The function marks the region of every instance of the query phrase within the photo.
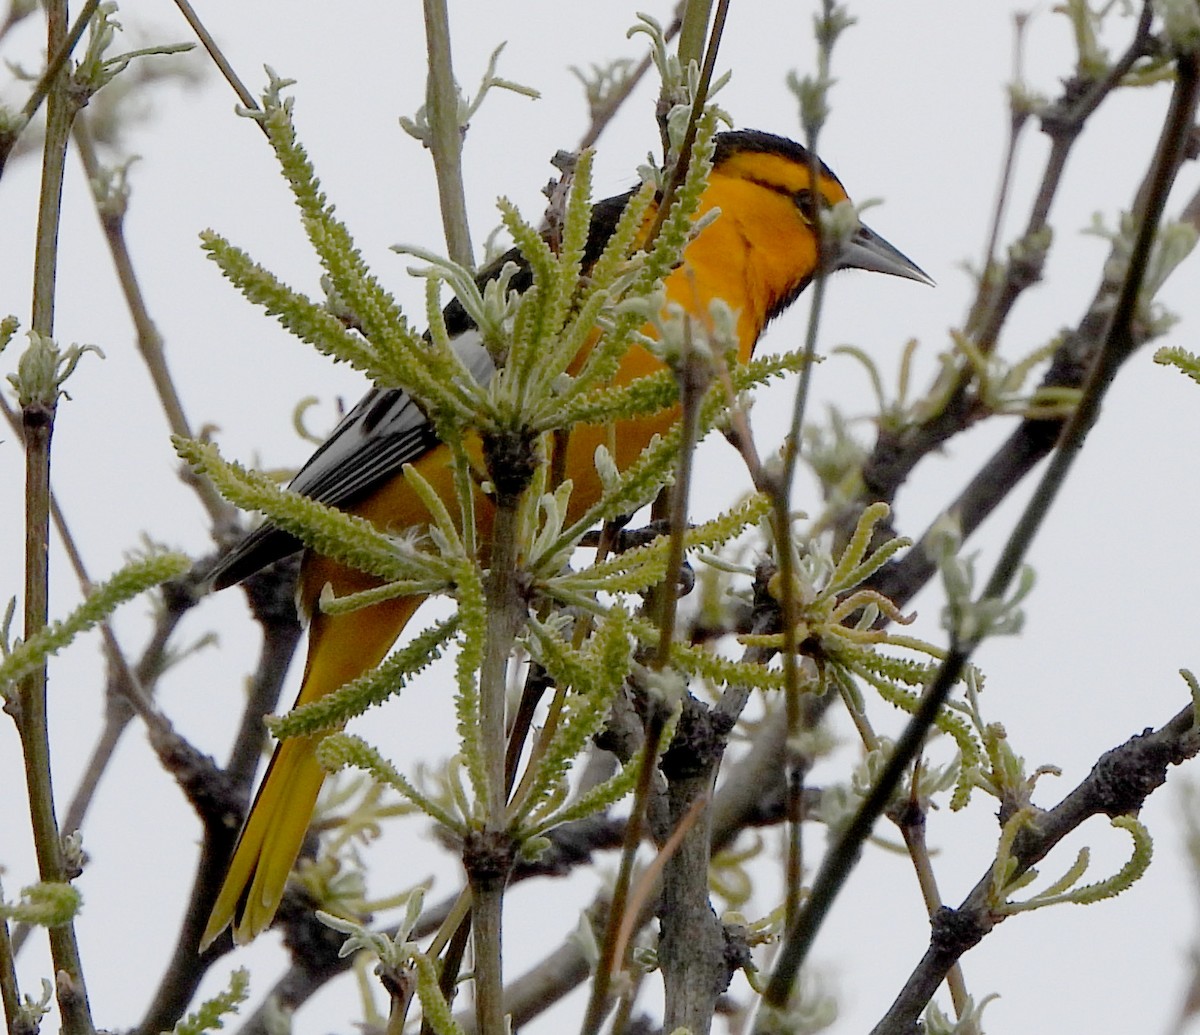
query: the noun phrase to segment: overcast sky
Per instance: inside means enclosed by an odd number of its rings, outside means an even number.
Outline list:
[[[989,675],[987,706],[1031,765],[1060,764],[1064,777],[1046,781],[1036,800],[1050,806],[1079,781],[1102,751],[1172,716],[1188,699],[1177,668],[1200,665],[1195,601],[1198,391],[1177,373],[1153,365],[1147,352],[1123,370],[1077,468],[1030,557],[1040,575],[1022,637],[985,644],[977,659]],[[866,350],[889,376],[907,339],[920,340],[918,387],[926,382],[972,294],[962,263],[979,263],[1005,138],[1014,4],[924,0],[852,7],[860,19],[834,54],[834,109],[820,150],[855,199],[884,198],[866,220],[939,281],[936,288],[855,272],[834,279],[822,330],[822,351],[850,341]],[[299,465],[311,450],[290,423],[298,399],[317,396],[309,424],[325,429],[366,387],[355,372],[329,364],[242,300],[199,252],[197,233],[212,226],[294,285],[315,292],[317,269],[262,134],[234,113],[230,89],[211,72],[197,89],[164,88],[123,145],[137,154],[127,235],[192,426],[213,425],[225,455],[274,467]],[[258,93],[265,64],[294,79],[298,129],[328,193],[379,276],[413,313],[421,313],[423,287],[388,246],[403,241],[443,250],[430,161],[396,123],[424,99],[424,39],[418,4],[259,2],[209,5],[208,25],[245,81]],[[110,573],[144,536],[200,554],[210,548],[204,512],[179,481],[165,423],[151,393],[76,160],[66,183],[57,333],[63,341],[97,343],[107,358],[86,357],[58,414],[53,482],[94,578]],[[1176,834],[1179,772],[1143,814],[1157,840],[1150,876],[1123,898],[1087,908],[1069,906],[1011,920],[963,961],[973,994],[1001,993],[986,1015],[992,1032],[1163,1032],[1182,993],[1196,913]],[[588,120],[572,67],[644,53],[645,37],[624,38],[638,5],[520,1],[451,5],[458,78],[472,91],[493,48],[507,40],[499,73],[541,90],[541,101],[497,92],[473,121],[466,141],[466,183],[476,249],[497,220],[493,200],[504,194],[536,221],[555,150],[574,147]],[[97,1023],[118,1028],[136,1021],[172,941],[191,873],[198,826],[134,727],[103,784],[84,833],[93,864],[80,883],[87,905],[79,926]],[[1169,90],[1164,85],[1108,101],[1077,147],[1052,217],[1058,235],[1044,285],[1023,298],[1001,341],[1006,358],[1019,358],[1077,320],[1094,291],[1107,244],[1080,234],[1097,210],[1111,223],[1129,202],[1152,149]],[[927,933],[908,859],[870,849],[817,947],[818,966],[842,995],[838,1032],[861,1032],[878,1018],[923,950]],[[734,77],[719,99],[739,126],[800,135],[785,73],[811,68],[810,4],[734,4],[719,61]],[[201,606],[185,623],[184,640],[218,630],[221,644],[186,661],[163,682],[161,704],[183,732],[223,758],[257,643],[237,591]],[[69,797],[101,719],[103,686],[93,637],[51,668],[57,792]],[[37,161],[13,163],[0,184],[0,310],[28,319]],[[898,500],[897,526],[918,535],[1013,424],[997,419],[923,463]],[[929,833],[946,901],[957,904],[991,859],[996,835],[992,801],[980,797],[965,815],[933,814]],[[598,142],[596,195],[624,191],[656,141],[651,80]],[[404,757],[438,758],[451,748],[448,696],[412,692],[369,731]],[[35,875],[24,824],[19,754],[11,724],[0,722],[0,863],[8,896]],[[557,884],[515,892],[507,917],[516,973],[571,927],[593,884],[581,881],[552,920],[543,905]],[[4,432],[0,449],[0,598],[21,592],[21,448]],[[1025,69],[1031,87],[1052,96],[1073,65],[1068,24],[1041,4],[1030,26]],[[819,368],[814,399],[856,415],[870,413],[869,383],[853,361],[836,357]],[[749,484],[728,445],[708,442],[696,512],[712,513]],[[1043,872],[1056,877],[1088,842],[1099,879],[1127,858],[1128,839],[1096,822],[1049,858]],[[1182,320],[1167,342],[1195,349],[1200,305],[1195,257],[1169,282],[1161,298]],[[347,1030],[356,1016],[351,985],[342,982],[296,1018],[301,1035]],[[123,22],[158,43],[191,38],[171,4],[132,0],[121,8]],[[1009,232],[1023,225],[1047,144],[1032,126],[1021,156]],[[753,413],[761,446],[777,444],[787,420],[792,385],[762,396]],[[991,519],[976,543],[986,573],[1029,487]],[[273,935],[243,952],[261,994],[285,959]],[[403,880],[417,881],[439,866],[437,897],[455,886],[444,856],[404,857]],[[806,316],[804,304],[772,327],[763,348],[793,348]],[[57,552],[52,613],[63,615],[78,593]],[[117,621],[131,653],[143,642],[145,607],[135,603]],[[921,633],[937,640],[938,591],[920,596]],[[22,32],[3,55],[36,65],[37,34]],[[21,958],[26,987],[48,967],[38,945]],[[1169,210],[1176,213],[1200,182],[1188,167]],[[795,505],[816,510],[811,484],[800,484]],[[15,341],[0,362],[10,372],[23,341]],[[2,97],[22,102],[25,88],[8,83]],[[1133,26],[1124,20],[1111,43],[1118,50]]]

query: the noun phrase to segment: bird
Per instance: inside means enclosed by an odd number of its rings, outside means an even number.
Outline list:
[[[685,248],[681,264],[665,278],[666,299],[703,318],[713,300],[721,299],[735,311],[739,361],[747,362],[767,324],[794,301],[816,275],[819,260],[818,211],[849,199],[838,177],[803,146],[787,138],[758,130],[732,130],[716,134],[710,171],[697,216],[720,209]],[[342,420],[291,481],[290,490],[367,519],[389,532],[423,528],[430,518],[402,473],[411,464],[448,499],[453,492],[449,452],[418,405],[403,389],[374,387]],[[315,758],[319,735],[286,738],[276,748],[245,821],[200,943],[204,949],[230,926],[236,943],[247,943],[270,925],[305,837],[325,774]],[[308,623],[308,651],[297,706],[319,699],[381,662],[421,603],[422,597],[398,597],[341,615],[322,613],[318,600],[328,585],[338,597],[378,585],[376,579],[306,548],[301,561],[297,604]],[[573,483],[568,520],[576,518],[601,497],[602,485],[594,460],[597,445],[606,443],[622,471],[679,416],[678,408],[619,421],[614,430],[587,424],[573,428],[567,441],[564,470]],[[300,541],[266,522],[223,557],[210,577],[214,590],[231,586],[270,563],[302,549]],[[932,285],[933,281],[914,263],[875,232],[862,224],[826,268],[870,270]],[[455,349],[474,379],[485,385],[495,372],[494,362],[464,308],[452,301],[443,315]],[[634,191],[595,204],[583,265],[596,260]],[[651,351],[635,343],[624,356],[612,383],[620,386],[663,367]],[[485,544],[490,534],[490,507],[477,506],[477,541]],[[515,250],[480,274],[480,284],[497,275],[504,260],[523,263]],[[518,289],[530,281],[519,274],[509,283]]]

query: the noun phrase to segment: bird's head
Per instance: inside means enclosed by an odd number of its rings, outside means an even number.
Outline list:
[[[744,130],[718,134],[709,183],[701,209],[720,208],[721,216],[691,247],[711,252],[730,273],[740,257],[744,266],[739,271],[764,321],[786,307],[810,281],[818,268],[817,213],[849,198],[844,188],[832,171],[802,146],[786,138],[758,131]],[[827,263],[828,270],[854,268],[890,274],[928,284],[934,282],[911,260],[867,226],[861,225],[850,240],[841,245]],[[701,259],[700,254],[689,250],[689,259]]]

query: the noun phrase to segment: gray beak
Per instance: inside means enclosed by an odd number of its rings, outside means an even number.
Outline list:
[[[888,274],[934,286],[935,282],[905,255],[865,225],[861,226],[850,242],[842,248],[835,265],[836,269],[852,268]]]

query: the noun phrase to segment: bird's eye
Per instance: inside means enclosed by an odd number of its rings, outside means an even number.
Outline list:
[[[819,203],[815,194],[809,189],[802,189],[793,193],[793,200],[799,210],[806,220],[813,221],[816,217]]]

